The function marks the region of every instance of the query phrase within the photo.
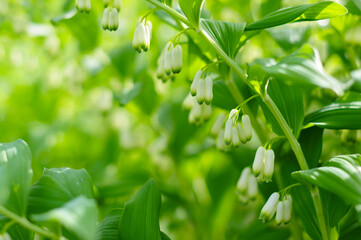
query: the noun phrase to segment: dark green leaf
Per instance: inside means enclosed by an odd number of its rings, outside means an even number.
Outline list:
[[[0,165],[3,171],[7,171],[8,182],[9,186],[3,190],[6,192],[10,189],[10,193],[8,195],[7,200],[4,206],[13,212],[21,216],[26,216],[28,194],[29,194],[31,180],[33,174],[31,166],[31,153],[29,148],[27,144],[23,140],[19,140],[9,143],[0,143]],[[5,182],[1,184],[6,184]]]
[[[125,204],[124,210],[119,227],[120,239],[125,240],[149,240],[147,239],[161,240],[161,237],[159,223],[159,215],[161,204],[161,197],[160,193],[153,180],[150,180],[145,184],[133,199]]]
[[[237,104],[233,98],[229,96],[231,96],[231,94],[228,89],[223,80],[218,80],[214,82],[213,89],[214,99],[213,97],[212,105],[226,110],[230,110],[234,108]]]
[[[70,233],[74,234],[75,238],[81,240],[83,239],[92,240],[96,239],[96,229],[97,217],[98,213],[96,203],[93,199],[89,199],[83,196],[80,196],[64,204],[62,207],[53,209],[45,213],[32,215],[32,220],[39,222],[54,222],[59,223],[65,227]],[[71,235],[73,240],[73,235]]]
[[[85,196],[88,198],[94,198],[93,185],[90,177],[85,169],[76,170],[68,168],[55,168],[53,169],[45,169],[43,175],[39,181],[32,186],[29,198],[29,212],[30,214],[46,212],[54,208],[60,207],[65,203],[81,195]]]
[[[208,37],[218,45],[226,54],[232,58],[234,58],[237,52],[239,43],[245,27],[245,23],[233,23],[221,21],[214,20],[202,19],[201,22],[201,28],[206,31]]]
[[[311,124],[322,128],[331,129],[361,129],[361,94],[352,92],[347,94],[335,103],[322,108],[310,114],[305,117],[305,124]]]
[[[2,205],[6,203],[10,194],[10,183],[7,170],[6,167],[6,165],[2,164],[0,164],[0,205]]]
[[[308,128],[301,131],[300,137],[299,140],[300,144],[305,156],[309,167],[312,168],[317,167],[318,162],[320,158],[322,150],[323,136],[323,128],[313,127],[312,128]]]
[[[161,240],[172,240],[163,232],[161,232]]]
[[[350,205],[344,203],[344,201],[339,197],[335,195],[321,189],[320,188],[320,192],[321,198],[327,219],[330,226],[332,228],[337,225],[341,218],[345,216],[350,207]]]
[[[199,24],[199,23],[201,12],[204,1],[202,0],[179,0],[179,5],[184,14],[190,22],[196,25],[197,27]]]
[[[317,51],[313,49],[308,45],[304,45],[301,49],[294,53],[281,59],[278,63],[272,66],[264,67],[264,70],[272,76],[287,83],[296,85],[297,86],[317,86],[319,87],[333,90],[336,94],[343,95],[343,90],[341,82],[326,73],[324,70]]]
[[[340,197],[347,203],[355,204],[356,205],[361,203],[361,174],[360,170],[361,162],[361,155],[357,154],[353,155],[343,155],[335,157],[326,162],[322,167],[312,169],[303,171],[297,171],[292,174],[293,177],[300,181],[305,181],[324,189],[330,192],[335,194]]]
[[[120,221],[123,211],[123,209],[114,209],[98,224],[97,231],[97,240],[118,240],[119,238],[119,231],[118,229]]]
[[[277,79],[274,79],[269,82],[268,86],[267,91],[270,97],[275,103],[285,119],[291,129],[292,129],[295,136],[299,136],[298,135],[302,126],[303,119],[304,113],[303,104],[302,89],[293,87],[287,85],[283,83]],[[263,102],[260,102],[267,121],[273,131],[280,136],[284,135],[282,130],[278,123],[272,114]]]
[[[311,4],[307,4],[286,8],[276,11],[267,15],[261,19],[248,25],[245,30],[247,31],[252,30],[263,29],[277,26],[292,22],[308,21],[312,21],[330,18],[343,15],[347,13],[347,9],[341,5],[337,3],[330,1],[325,1],[319,3]]]

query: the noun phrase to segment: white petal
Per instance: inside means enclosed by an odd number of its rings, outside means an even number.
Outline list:
[[[224,141],[228,146],[231,143],[232,139],[232,131],[233,121],[232,119],[228,119],[226,122],[225,129],[224,137]]]
[[[240,144],[240,142],[238,134],[237,128],[236,126],[232,126],[232,144],[234,147],[238,147]]]
[[[197,91],[197,95],[196,95],[198,103],[201,104],[205,101],[205,81],[204,79],[200,79],[198,82]]]
[[[257,177],[260,174],[263,168],[264,162],[265,161],[266,149],[262,146],[261,146],[257,149],[254,160],[252,167],[253,172]]]
[[[182,69],[183,65],[182,56],[182,49],[180,45],[179,44],[174,47],[172,55],[172,72],[175,74],[179,73]]]
[[[201,76],[203,72],[202,70],[198,70],[191,85],[191,94],[192,96],[196,96],[197,92],[198,83],[201,78]]]
[[[267,221],[271,219],[274,215],[276,211],[279,198],[279,194],[278,192],[274,192],[269,198],[264,206],[261,211],[260,216],[259,218],[263,220],[263,221]]]
[[[249,183],[249,178],[251,175],[251,169],[249,167],[245,167],[247,168],[244,168],[239,179],[237,183],[237,191],[241,192],[242,193],[246,193]]]
[[[245,114],[245,115],[242,116],[242,122],[245,132],[247,138],[249,141],[252,137],[252,129],[251,122],[249,116]]]
[[[265,161],[263,171],[263,175],[266,182],[272,181],[271,180],[273,175],[274,169],[274,160],[275,156],[274,155],[274,151],[271,149],[266,151]]]
[[[278,202],[276,215],[275,220],[278,226],[280,224],[284,221],[284,203],[285,202],[282,201]]]
[[[212,102],[213,98],[213,80],[211,76],[209,75],[208,75],[205,80],[205,100],[206,104],[210,104]]]
[[[248,195],[250,199],[255,199],[258,193],[258,185],[256,177],[255,177],[252,175],[250,175],[249,180],[247,192],[247,196]]]

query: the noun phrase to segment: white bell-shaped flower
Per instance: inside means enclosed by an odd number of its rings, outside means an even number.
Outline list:
[[[232,128],[232,146],[237,147],[240,145],[240,142],[237,129],[236,125],[233,125]]]
[[[91,9],[91,1],[89,0],[84,0],[84,9],[85,13],[90,13]]]
[[[266,154],[266,149],[262,146],[261,146],[257,149],[254,160],[252,167],[253,173],[257,178],[261,172],[263,168],[264,163]]]
[[[182,69],[183,65],[182,54],[182,49],[180,45],[179,44],[175,46],[172,53],[172,71],[174,74],[178,74]]]
[[[113,3],[114,8],[116,8],[118,12],[120,11],[121,7],[121,0],[114,0]]]
[[[191,85],[191,94],[192,96],[196,96],[197,94],[198,83],[201,78],[201,77],[203,73],[203,71],[202,70],[198,70]]]
[[[260,214],[259,219],[263,220],[264,222],[270,220],[274,215],[277,209],[277,206],[279,199],[280,196],[278,192],[275,192],[271,194],[271,195],[264,206],[263,207]]]
[[[116,8],[113,8],[113,12],[112,10],[114,22],[113,31],[116,31],[117,30],[119,26],[118,11]]]
[[[274,171],[274,157],[275,159],[274,151],[271,149],[270,149],[266,151],[264,163],[263,172],[263,177],[264,181],[269,182],[273,179],[272,178]]]
[[[246,137],[245,132],[241,124],[239,123],[237,123],[237,129],[240,141],[243,143],[246,143],[247,142],[247,138]]]
[[[226,145],[229,145],[232,141],[232,133],[233,121],[232,119],[228,119],[226,122],[225,126],[224,139],[224,143],[225,141]]]
[[[213,98],[213,80],[211,76],[209,75],[208,75],[205,80],[205,102],[206,104],[210,104],[212,102]]]
[[[217,136],[219,132],[222,128],[224,124],[225,116],[225,114],[221,113],[223,114],[219,114],[213,124],[211,129],[210,134],[213,136]]]
[[[244,194],[245,192],[246,194],[249,184],[249,179],[251,175],[251,169],[249,167],[245,167],[247,168],[244,168],[239,179],[237,183],[237,191]]]
[[[203,78],[199,79],[197,89],[197,93],[196,97],[199,104],[202,104],[205,100],[205,94],[206,90],[205,79],[201,79]]]
[[[289,223],[290,219],[291,221],[292,211],[292,199],[291,195],[287,194],[284,199],[283,201],[284,203],[284,216],[283,221],[285,224]]]
[[[235,109],[232,109],[229,114],[229,119],[234,119],[236,121],[238,118],[239,110]]]
[[[109,8],[107,8],[109,7],[105,8],[103,12],[102,23],[102,27],[104,30],[108,29],[108,24],[109,12]]]
[[[143,49],[146,53],[149,50],[150,46],[151,34],[152,26],[150,21],[147,21],[145,24],[145,47]]]
[[[79,12],[83,12],[85,7],[85,0],[76,0],[76,8],[77,8]]]
[[[111,31],[113,31],[115,27],[115,20],[113,8],[110,7],[108,18],[108,29]]]
[[[172,72],[172,56],[173,48],[173,44],[169,43],[166,46],[165,52],[164,55],[164,69],[165,73],[169,76]]]
[[[258,193],[258,184],[256,176],[255,178],[252,174],[249,176],[247,194],[249,198],[253,200],[254,199],[255,199]]]
[[[276,215],[275,220],[277,225],[279,225],[284,222],[284,216],[285,208],[284,203],[285,202],[281,201],[279,203],[278,201]]]
[[[248,141],[252,138],[252,127],[251,122],[249,116],[245,114],[245,115],[242,116],[242,121],[243,127],[245,131],[246,137]]]

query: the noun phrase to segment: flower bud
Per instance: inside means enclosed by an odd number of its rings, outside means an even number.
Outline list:
[[[237,183],[237,191],[241,193],[246,193],[249,183],[249,179],[251,175],[251,169],[249,167],[245,167],[247,168],[244,168],[239,179]]]
[[[232,144],[234,147],[238,147],[240,144],[240,142],[238,134],[237,128],[236,126],[232,126]]]
[[[257,150],[255,156],[252,168],[253,172],[253,173],[257,178],[261,172],[263,168],[265,158],[266,154],[266,149],[262,146],[260,146]]]
[[[218,150],[223,151],[225,151],[226,147],[225,143],[224,142],[224,131],[223,129],[219,131],[217,138],[216,146]]]
[[[202,104],[205,100],[205,80],[203,79],[199,79],[197,89],[197,93],[196,97],[199,104]]]
[[[236,121],[238,119],[238,115],[239,111],[236,109],[232,109],[229,114],[229,119],[235,118]]]
[[[172,66],[172,56],[173,44],[169,43],[166,46],[164,58],[164,69],[165,73],[169,76],[171,74]]]
[[[76,6],[79,12],[83,12],[85,7],[85,0],[76,0]]]
[[[179,44],[173,48],[172,59],[172,72],[175,74],[180,73],[181,69],[182,71],[183,63],[183,59],[182,48]]]
[[[279,225],[284,222],[284,203],[285,202],[281,201],[279,203],[278,201],[276,215],[275,220],[277,224],[278,225]]]
[[[102,28],[105,30],[108,29],[108,24],[109,12],[109,8],[105,8],[103,12],[102,24]],[[134,43],[134,38],[133,41]]]
[[[245,115],[242,116],[242,122],[245,132],[247,140],[250,140],[252,137],[252,129],[251,122],[249,116],[245,114]]]
[[[192,96],[196,96],[197,92],[198,83],[201,78],[201,76],[203,72],[202,70],[198,70],[191,85],[191,94]]]
[[[257,178],[252,175],[250,175],[248,182],[249,182],[248,185],[247,194],[249,198],[253,200],[254,199],[255,199],[258,193],[258,187]]]
[[[84,9],[85,13],[90,13],[91,9],[91,1],[89,0],[84,0]]]
[[[247,204],[249,201],[249,197],[246,195],[244,195],[240,193],[237,194],[238,196],[239,201],[243,204]]]
[[[134,49],[140,53],[141,51],[140,40],[139,38],[141,34],[141,32],[140,34],[141,29],[139,25],[141,24],[138,24],[135,29],[135,32],[134,33],[132,45]],[[108,24],[109,26],[109,23]]]
[[[260,214],[259,219],[263,220],[264,222],[270,220],[274,215],[277,209],[277,205],[279,198],[279,193],[277,192],[273,192],[262,209]]]
[[[232,119],[228,119],[226,122],[225,126],[224,139],[224,143],[225,141],[226,145],[229,145],[231,143],[232,139],[232,131],[233,121]]]
[[[291,195],[287,194],[283,201],[284,201],[284,216],[283,220],[285,224],[289,223],[290,219],[291,221],[292,209],[292,199]]]
[[[194,104],[190,112],[190,113],[189,117],[190,123],[195,123],[201,120],[202,114],[202,110],[201,105],[198,104],[197,101],[194,101]]]
[[[121,7],[121,0],[114,0],[113,4],[114,2],[114,8],[116,8],[118,12],[120,11]]]
[[[205,100],[206,104],[210,104],[212,102],[213,98],[213,80],[211,76],[209,75],[208,75],[205,80]]]
[[[271,149],[266,151],[264,164],[263,171],[263,175],[264,181],[269,182],[273,179],[272,178],[274,170],[274,160],[275,156],[274,155],[274,151]]]
[[[119,23],[118,17],[118,13],[117,9],[113,9],[113,14],[114,24],[113,29],[114,31],[118,29]]]
[[[108,29],[111,31],[113,31],[115,27],[115,20],[114,15],[113,8],[110,8],[108,18]]]
[[[189,93],[184,100],[182,104],[183,108],[187,110],[190,110],[193,106],[194,102],[193,98]]]
[[[219,132],[222,128],[224,124],[225,116],[224,114],[219,114],[216,119],[212,126],[210,133],[213,136],[217,136]]]
[[[237,129],[239,138],[242,143],[246,143],[247,141],[247,140],[244,129],[243,128],[241,125],[242,124],[237,123]]]
[[[145,23],[145,47],[142,49],[146,52],[148,51],[150,47],[151,31],[151,25],[150,21],[147,21],[146,25]]]

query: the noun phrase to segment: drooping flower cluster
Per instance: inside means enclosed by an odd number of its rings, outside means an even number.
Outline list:
[[[161,81],[166,82],[169,78],[174,79],[176,74],[180,73],[183,67],[183,55],[181,46],[178,44],[174,45],[173,43],[169,42],[164,49],[158,59],[157,66],[157,78],[163,80]]]
[[[274,170],[274,157],[275,159],[274,151],[271,149],[267,150],[262,146],[257,149],[254,160],[252,168],[253,172],[255,176],[258,176],[259,181],[264,182],[270,182],[272,179],[273,174]]]
[[[231,145],[237,148],[240,144],[240,142],[245,143],[251,139],[252,137],[252,128],[250,120],[248,115],[246,115],[246,114],[242,116],[242,124],[238,122],[238,120],[239,110],[235,109],[234,109],[230,112],[228,120],[226,121],[224,135],[224,141],[227,145]]]
[[[104,30],[115,31],[117,30],[119,25],[118,14],[120,10],[121,6],[121,0],[113,0],[111,5],[111,3],[110,0],[105,0],[104,3],[105,8],[103,12],[102,25],[102,27]]]
[[[91,9],[91,1],[89,0],[76,0],[76,4],[75,2],[77,8],[80,13],[84,12],[86,13],[90,13]]]
[[[276,213],[276,215],[275,220],[278,225],[282,223],[286,224],[291,220],[292,210],[292,199],[291,195],[287,194],[286,194],[282,200],[283,201],[279,201],[280,195],[276,192],[271,195],[261,211],[259,218],[260,219],[265,222],[271,220]]]
[[[204,74],[203,70],[199,70],[196,74],[193,81],[191,85],[191,92],[192,96],[196,96],[198,103],[202,104],[204,101],[207,105],[211,103],[213,99],[213,80],[212,78],[209,74],[205,77],[203,76]]]
[[[150,46],[150,41],[152,33],[152,24],[151,22],[146,20],[147,19],[142,19],[137,25],[135,28],[133,40],[133,49],[140,53],[143,51],[146,52],[149,50]]]
[[[196,99],[197,98],[193,97],[189,94],[186,98],[183,103],[183,107],[188,110],[190,110],[189,117],[188,119],[190,123],[196,124],[200,124],[206,121],[211,117],[212,113],[212,109],[210,105],[203,104],[199,104]]]
[[[252,175],[250,167],[246,167],[242,172],[240,177],[237,183],[237,194],[240,201],[245,204],[250,200],[251,200],[255,199],[258,193],[258,186],[256,177]]]

